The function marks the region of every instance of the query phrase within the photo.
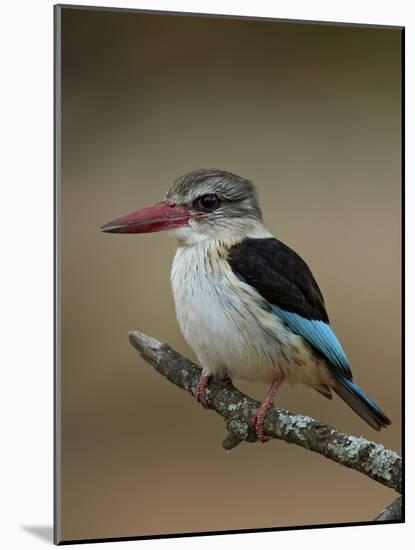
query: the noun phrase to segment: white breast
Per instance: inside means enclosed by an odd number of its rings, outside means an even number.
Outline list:
[[[284,323],[268,310],[265,302],[256,291],[238,279],[232,271],[226,259],[228,249],[219,241],[208,240],[191,246],[179,246],[172,265],[171,280],[178,321],[183,335],[188,343],[194,350],[202,366],[211,373],[221,376],[228,374],[232,377],[243,379],[270,382],[284,374],[285,378],[292,382],[300,382],[315,386],[328,382],[328,373],[323,361],[316,357],[311,348],[304,340],[287,329]]]

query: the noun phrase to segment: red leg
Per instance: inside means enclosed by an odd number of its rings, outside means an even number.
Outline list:
[[[272,383],[266,396],[260,407],[253,418],[252,424],[255,429],[257,437],[261,442],[265,442],[267,440],[264,436],[264,427],[263,425],[265,417],[267,413],[272,406],[274,397],[276,392],[282,384],[284,378],[280,378]]]
[[[197,388],[196,398],[203,406],[207,407],[206,392],[206,387],[208,384],[210,378],[210,374],[202,369],[202,374],[199,382]]]

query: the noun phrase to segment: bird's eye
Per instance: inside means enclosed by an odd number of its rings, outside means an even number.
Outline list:
[[[218,197],[214,194],[207,194],[198,198],[197,201],[198,206],[202,209],[206,211],[211,211],[218,207],[219,203],[219,201]]]

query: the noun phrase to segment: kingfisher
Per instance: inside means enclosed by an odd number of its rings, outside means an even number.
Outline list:
[[[370,398],[355,384],[346,354],[330,323],[323,296],[309,267],[297,253],[274,237],[265,227],[254,184],[249,180],[227,171],[215,169],[199,169],[177,178],[168,190],[163,201],[120,217],[101,226],[104,232],[126,234],[147,233],[167,230],[177,238],[178,244],[171,271],[171,283],[178,322],[183,336],[196,354],[203,369],[197,389],[197,400],[207,406],[206,388],[211,377],[258,381],[269,384],[269,390],[251,421],[259,440],[264,442],[264,418],[273,404],[276,392],[283,382],[306,385],[332,400],[332,390],[373,428],[378,430],[390,424],[390,420]]]

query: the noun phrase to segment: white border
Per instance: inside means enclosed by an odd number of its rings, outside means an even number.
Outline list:
[[[1,379],[2,459],[1,476],[2,528],[0,534],[1,546],[8,549],[45,547],[45,541],[24,530],[21,526],[47,526],[52,524],[52,181],[53,122],[52,111],[52,56],[53,2],[49,0],[20,0],[2,4],[0,23],[0,50],[2,59],[1,110],[1,247],[0,288],[2,292],[0,322],[2,375]],[[350,0],[346,1],[300,0],[272,1],[256,0],[255,4],[247,0],[203,0],[100,1],[78,2],[74,0],[72,4],[121,7],[328,21],[406,26],[407,98],[415,98],[414,79],[415,23],[410,0]],[[407,537],[415,538],[412,490],[407,490],[407,525],[345,528],[117,543],[106,543],[106,548],[131,544],[143,547],[176,549],[210,547],[251,548],[253,544],[264,546],[306,546],[311,550],[374,547],[378,550],[404,545]],[[414,171],[410,152],[414,150],[414,112],[412,99],[406,105],[407,153],[407,203],[408,233],[407,249],[408,283],[415,280],[414,257],[408,245],[414,233],[414,195],[413,191]],[[412,464],[414,460],[413,415],[410,398],[407,413],[407,488],[415,487]],[[414,292],[407,286],[407,335],[414,334]],[[407,388],[415,387],[413,344],[407,342]],[[103,546],[84,544],[85,549]]]

